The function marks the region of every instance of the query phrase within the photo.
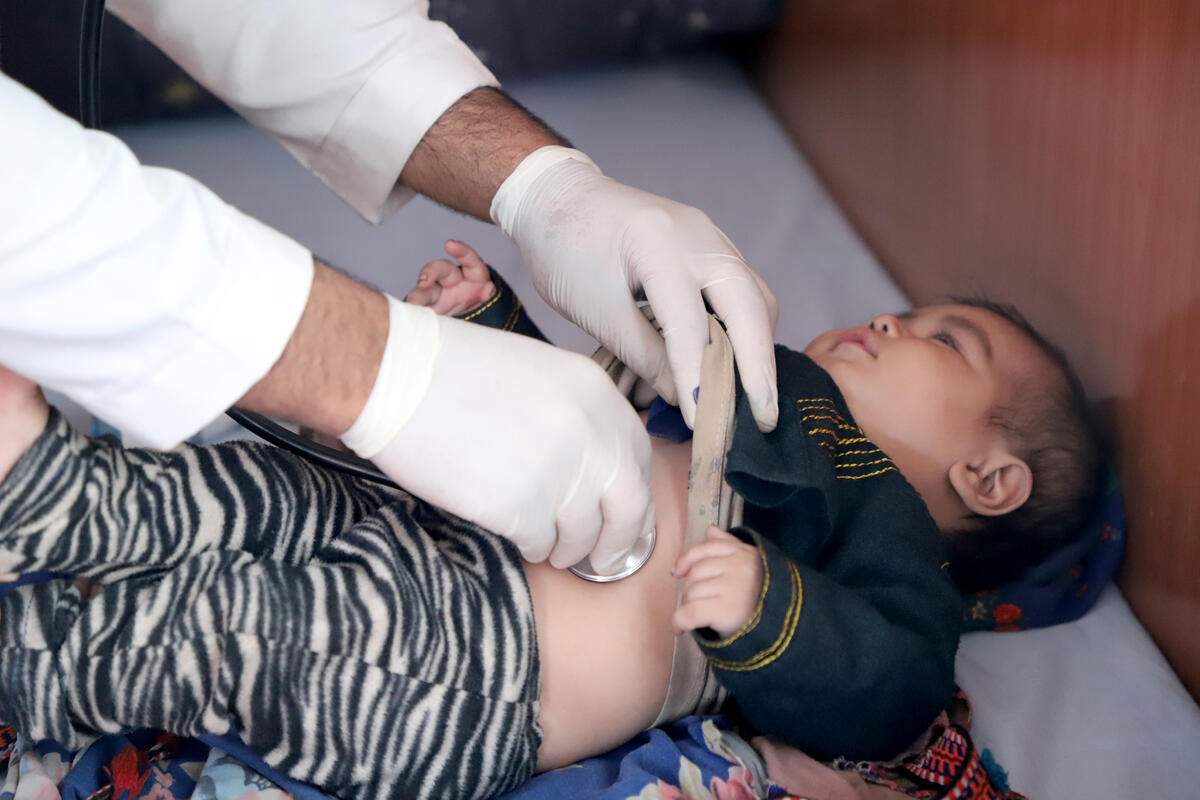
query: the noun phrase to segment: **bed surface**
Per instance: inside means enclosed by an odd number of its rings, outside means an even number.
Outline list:
[[[906,301],[838,211],[753,88],[732,64],[714,56],[620,71],[607,71],[522,82],[506,88],[589,154],[612,176],[707,210],[769,282],[780,299],[779,341],[798,347],[828,327],[855,324],[880,311],[904,308]],[[977,745],[991,749],[1008,771],[1012,788],[1033,798],[1192,797],[1200,772],[1193,759],[1200,748],[1200,711],[1131,614],[1119,591],[1110,587],[1093,613],[1076,623],[1028,633],[975,633],[965,637],[958,661],[958,677],[974,702]],[[228,201],[288,233],[334,263],[391,292],[404,295],[424,262],[439,256],[445,238],[464,239],[505,275],[530,306],[530,313],[554,341],[585,353],[594,347],[589,339],[540,303],[520,267],[518,252],[496,229],[418,199],[377,229],[366,224],[270,141],[234,118],[213,119],[117,130],[146,163],[176,167],[204,181]]]

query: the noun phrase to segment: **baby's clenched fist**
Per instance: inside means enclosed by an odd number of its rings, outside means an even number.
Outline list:
[[[761,591],[762,573],[761,557],[758,548],[715,526],[710,526],[706,532],[706,541],[682,553],[671,572],[674,576],[684,581],[682,600],[672,619],[676,634],[705,627],[710,628],[724,639],[738,632],[751,618]]]

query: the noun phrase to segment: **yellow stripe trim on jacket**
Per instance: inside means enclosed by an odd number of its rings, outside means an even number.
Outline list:
[[[766,596],[770,585],[770,574],[768,570],[766,555],[762,547],[758,545],[758,549],[763,575],[762,584],[755,610],[747,622],[736,632],[727,638],[714,642],[707,642],[698,640],[702,646],[712,648],[719,648],[728,646],[746,634],[758,624],[761,618]]]
[[[779,635],[768,647],[746,660],[737,662],[711,658],[710,663],[714,668],[735,672],[747,672],[763,668],[777,660],[789,647],[797,627],[803,601],[802,581],[795,565],[789,561],[791,592],[791,602],[785,616],[784,622]]]

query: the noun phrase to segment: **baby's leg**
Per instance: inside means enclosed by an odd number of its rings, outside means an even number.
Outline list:
[[[4,479],[21,455],[32,445],[46,425],[49,408],[37,384],[0,365],[0,483]]]
[[[8,588],[0,594],[0,673],[4,678],[0,683],[0,722],[16,727],[18,732],[33,740],[52,739],[72,750],[80,749],[96,737],[81,734],[72,725],[64,698],[58,670],[58,651],[64,643],[66,633],[77,620],[85,602],[86,580],[75,581],[69,578],[58,578],[35,584]]]
[[[124,449],[109,438],[94,439],[74,432],[58,412],[50,411],[48,424],[0,483],[0,574],[44,570],[87,576],[106,581],[171,567],[192,554],[215,549],[235,550],[296,563],[304,562],[335,535],[398,493],[320,469],[275,447],[243,442],[207,447],[184,446],[170,452]]]
[[[307,567],[253,558],[243,553],[216,551],[190,557],[160,577],[115,582],[76,615],[38,614],[19,600],[0,599],[3,620],[37,620],[37,631],[14,639],[6,628],[0,656],[0,715],[28,736],[76,742],[134,725],[161,728],[182,735],[235,732],[272,766],[342,797],[491,797],[531,775],[541,734],[537,725],[538,663],[531,604],[515,547],[456,519],[429,516],[423,529],[406,501],[383,507],[333,541]]]

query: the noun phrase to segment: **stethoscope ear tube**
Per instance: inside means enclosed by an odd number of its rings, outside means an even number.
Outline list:
[[[79,80],[79,109],[80,121],[85,127],[95,129],[100,127],[100,110],[99,81],[101,62],[101,38],[105,8],[105,0],[83,0],[80,37]]]
[[[243,427],[266,441],[289,451],[311,462],[349,474],[355,477],[398,488],[396,484],[371,462],[346,451],[339,451],[312,441],[280,425],[264,415],[232,407],[225,413]]]

